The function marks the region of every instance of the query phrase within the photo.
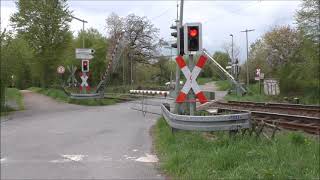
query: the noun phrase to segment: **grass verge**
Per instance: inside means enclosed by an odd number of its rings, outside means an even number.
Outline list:
[[[259,83],[255,83],[257,84],[250,84],[248,88],[248,93],[244,96],[237,96],[234,92],[225,96],[224,100],[244,101],[266,102],[276,102],[291,103],[295,103],[294,98],[296,97],[300,99],[300,103],[303,104],[315,104],[319,105],[319,98],[316,98],[317,96],[311,93],[307,93],[303,96],[299,95],[285,95],[283,94],[275,96],[268,96],[264,94],[263,85],[261,88],[261,94],[260,92]],[[218,86],[218,90],[223,91],[228,90],[232,88],[231,84],[227,81],[215,81],[216,85]],[[284,100],[286,96],[287,100]]]
[[[5,93],[6,99],[5,97],[6,101],[13,101],[17,104],[18,108],[17,110],[22,110],[24,109],[23,98],[22,94],[21,93],[18,89],[14,88],[7,88],[6,91],[6,95]]]
[[[5,106],[2,108],[1,109],[0,116],[4,116],[8,114],[10,112],[18,110],[23,110],[24,108],[23,97],[21,93],[18,89],[14,88],[6,88],[5,93]]]
[[[214,83],[218,86],[218,90],[221,91],[226,91],[230,89],[232,88],[230,87],[232,87],[230,82],[228,81],[217,81]]]
[[[110,105],[115,104],[119,102],[121,102],[121,100],[115,98],[111,99],[103,98],[105,99],[72,99],[67,96],[63,91],[64,90],[50,88],[46,89],[44,89],[37,87],[30,87],[29,90],[48,96],[60,101],[68,103],[82,105],[93,106]]]
[[[203,133],[180,131],[173,135],[165,120],[162,117],[157,123],[154,130],[155,148],[160,160],[160,166],[163,171],[174,179],[216,179],[220,178],[229,179],[293,179],[319,179],[319,142],[313,139],[308,138],[299,133],[280,134],[271,142],[263,138],[257,139],[254,137],[237,135],[233,138],[229,138],[228,133],[213,133],[213,139],[205,138]]]
[[[203,85],[209,82],[213,81],[212,78],[204,77],[199,77],[198,76],[197,81],[199,85]]]

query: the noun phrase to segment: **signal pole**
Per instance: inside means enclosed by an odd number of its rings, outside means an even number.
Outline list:
[[[231,46],[232,44],[231,55],[231,63],[233,63],[234,56],[233,51],[233,34],[230,34],[230,35],[232,39],[232,43]]]
[[[247,83],[247,87],[249,87],[249,74],[248,59],[248,55],[249,57],[248,52],[249,54],[248,49],[248,45],[249,47],[248,42],[248,32],[254,31],[256,29],[249,29],[251,30],[246,29],[246,30],[240,32],[245,32],[246,34],[246,49],[247,53],[246,68],[246,74],[247,78],[246,76]]]
[[[176,65],[176,73],[175,90],[175,94],[177,97],[180,89],[180,69],[178,65]],[[181,0],[180,7],[180,20],[178,20],[178,17],[176,21],[177,29],[181,27],[183,23],[183,6],[184,0]],[[179,114],[180,105],[179,103],[175,103],[175,107],[174,112],[175,113]],[[180,42],[180,35],[177,30],[177,44],[181,43]],[[179,50],[177,46],[177,56],[179,56]]]
[[[76,17],[72,15],[70,15],[70,17],[79,21],[83,23],[83,28],[82,29],[84,34],[84,31],[85,23],[89,23],[88,22],[82,19]],[[85,43],[84,35],[83,33],[82,42],[82,46],[84,49]]]

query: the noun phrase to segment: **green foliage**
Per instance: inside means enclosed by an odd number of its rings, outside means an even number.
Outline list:
[[[212,63],[214,62],[208,61],[207,62],[202,71],[200,75],[200,77],[210,77],[214,80],[220,80],[225,78],[224,74]],[[223,52],[219,51],[217,51],[213,54],[213,58],[224,68],[227,66],[229,61],[230,61],[230,57],[229,57],[228,53]]]
[[[1,108],[0,109],[0,115],[7,115],[8,112],[19,110],[23,110],[24,108],[23,97],[21,93],[18,89],[14,88],[6,88],[4,92],[2,92],[3,94],[3,98],[0,100],[3,100],[3,104]]]
[[[298,26],[299,29],[304,32],[306,37],[311,40],[318,44],[320,43],[320,30],[319,32],[320,26],[320,18],[319,20],[320,14],[320,10],[319,12],[320,6],[320,1],[318,0],[303,0],[303,2],[301,8],[297,13],[296,15],[296,19]]]
[[[272,101],[277,101],[281,98],[277,96],[273,97],[274,96],[268,96],[264,94],[263,89],[262,87],[261,92],[261,94],[260,95],[259,83],[254,83],[256,84],[250,84],[247,88],[248,93],[244,96],[239,96],[234,93],[229,94],[223,98],[226,100],[244,101],[267,102]],[[220,87],[222,87],[218,84],[220,83],[216,84]]]
[[[20,0],[16,2],[18,10],[10,19],[18,33],[22,35],[28,42],[34,51],[35,55],[35,69],[41,84],[43,87],[47,87],[56,81],[55,76],[56,67],[60,62],[63,53],[64,53],[68,43],[67,42],[71,40],[69,30],[69,22],[71,21],[70,12],[67,6],[66,0],[51,0],[37,1],[33,0],[27,1]]]
[[[250,57],[248,62],[249,66],[250,81],[254,83],[255,69],[260,68],[265,75],[265,78],[272,78],[279,79],[280,85],[280,91],[283,96],[294,96],[307,97],[305,102],[316,104],[319,104],[320,90],[319,84],[320,70],[318,49],[311,40],[304,38],[303,32],[293,29],[288,26],[281,27],[276,27],[269,32],[268,32],[260,39],[251,45]],[[245,79],[245,73],[243,70],[239,78]],[[245,69],[246,65],[245,63],[242,69]]]
[[[0,109],[2,111],[0,112],[12,111],[19,110],[23,110],[24,108],[23,97],[21,93],[18,89],[14,88],[6,88],[5,92],[5,96],[4,99],[6,102],[6,106],[2,106],[4,107]],[[9,105],[11,104],[15,104],[13,106]]]
[[[2,61],[4,61],[5,65],[6,77],[8,80],[8,86],[16,87],[20,89],[24,89],[25,88],[31,83],[31,79],[32,75],[31,73],[34,55],[33,57],[33,51],[29,46],[27,42],[20,36],[19,38],[19,36],[9,41],[11,42],[8,42],[7,46],[2,47],[2,51],[5,52],[1,54]]]
[[[228,81],[217,81],[214,83],[218,86],[218,90],[221,91],[226,91],[232,88],[232,86],[230,82]]]
[[[197,80],[197,82],[199,85],[203,85],[209,82],[213,81],[211,77],[198,77]]]
[[[309,138],[299,135],[292,139],[292,135],[278,134],[272,142],[263,138],[258,139],[253,136],[243,135],[237,135],[231,138],[225,133],[221,132],[213,133],[206,133],[180,131],[174,134],[171,133],[171,129],[162,117],[157,123],[154,131],[155,145],[157,153],[160,159],[160,167],[168,175],[175,179],[253,179],[290,179],[294,178],[301,179],[317,179],[320,177],[318,164],[319,160],[319,144],[316,140]],[[301,140],[291,140],[294,139],[299,139],[303,137],[305,144],[300,144]]]

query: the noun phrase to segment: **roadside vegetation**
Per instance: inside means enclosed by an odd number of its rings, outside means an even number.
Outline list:
[[[228,133],[218,132],[220,133],[205,133],[185,131],[179,131],[174,134],[171,133],[171,129],[163,118],[158,120],[154,130],[155,147],[160,161],[160,166],[167,176],[177,179],[250,179],[254,178],[259,179],[320,179],[319,162],[319,157],[320,145],[318,141],[312,138],[304,136],[302,133],[294,132],[287,134],[278,134],[273,141],[263,138],[256,138],[255,136],[241,135],[236,135],[233,137],[229,137]]]
[[[226,80],[221,80],[219,81],[215,81],[215,83],[218,87],[218,90],[221,91],[226,91],[232,88],[232,86],[230,82]]]
[[[266,102],[271,102],[292,103],[296,103],[294,99],[295,98],[299,98],[299,103],[304,104],[319,104],[319,100],[318,99],[314,99],[314,96],[310,95],[302,96],[295,95],[297,96],[286,96],[286,94],[282,94],[274,96],[270,96],[265,94],[263,89],[263,85],[261,83],[261,94],[260,92],[259,83],[254,83],[256,84],[250,84],[248,88],[247,87],[248,92],[246,95],[242,96],[238,95],[234,92],[231,92],[224,97],[225,100],[230,101],[245,101]],[[218,81],[216,82],[215,82],[218,88],[218,90],[228,91],[232,89],[232,85],[229,82],[225,81]]]
[[[6,91],[4,99],[5,100],[3,105],[1,108],[1,115],[5,115],[9,112],[13,111],[22,110],[24,109],[23,98],[22,94],[21,93],[18,89],[14,88],[6,88],[5,91]]]
[[[59,101],[60,101],[73,104],[84,105],[91,106],[110,105],[115,104],[122,101],[120,99],[116,99],[116,97],[112,98],[113,99],[108,98],[100,99],[72,99],[67,96],[63,91],[64,90],[49,88],[50,89],[46,89],[35,87],[30,87],[29,90],[48,96]]]
[[[198,79],[197,77],[197,82],[199,85],[203,85],[209,82],[212,82],[214,80],[212,78],[208,77],[199,77]]]

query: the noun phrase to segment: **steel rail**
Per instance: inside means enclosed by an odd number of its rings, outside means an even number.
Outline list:
[[[250,111],[235,109],[218,107],[218,109],[226,110],[230,111],[239,112],[251,112],[253,119],[256,120],[260,121],[262,120],[269,123],[276,123],[280,125],[282,127],[286,129],[302,130],[306,132],[316,134],[320,134],[320,118],[318,117],[303,116],[297,115],[293,115],[285,114],[275,113],[260,111]]]
[[[295,108],[310,109],[314,109],[320,111],[320,106],[318,105],[309,105],[299,104],[283,103],[279,103],[265,102],[261,102],[245,101],[228,101],[228,103],[246,104],[261,105],[273,107],[274,105],[274,107],[289,108]]]
[[[219,101],[215,103],[218,105],[227,106],[242,107],[248,109],[246,110],[255,111],[260,111],[271,112],[284,113],[292,115],[302,115],[315,117],[319,117],[320,115],[320,106],[317,110],[316,106],[302,106],[304,105],[298,106],[291,106],[291,104],[277,104],[258,102],[249,102],[235,101],[221,102]]]

